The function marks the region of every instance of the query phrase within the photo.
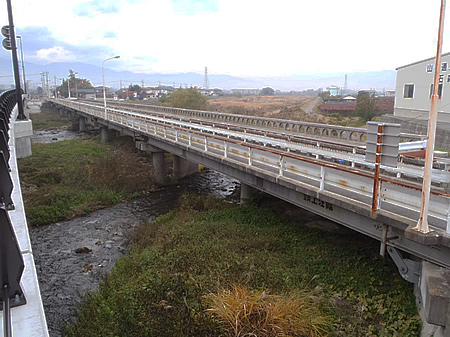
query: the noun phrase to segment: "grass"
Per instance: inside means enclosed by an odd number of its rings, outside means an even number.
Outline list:
[[[29,225],[38,226],[69,219],[75,216],[86,214],[94,210],[112,205],[120,201],[136,197],[151,189],[153,185],[151,173],[151,164],[142,162],[140,157],[136,156],[132,141],[124,137],[118,137],[109,145],[101,144],[98,138],[65,141],[47,144],[32,144],[32,157],[18,159],[19,170],[24,201]]]
[[[33,125],[33,130],[38,131],[43,130],[63,128],[69,126],[70,122],[68,121],[67,117],[60,116],[59,114],[52,110],[44,106],[41,109],[41,113],[31,113],[30,115]]]
[[[190,194],[183,197],[177,209],[157,219],[156,223],[143,223],[135,233],[133,245],[128,254],[116,262],[116,266],[97,291],[89,295],[82,304],[76,321],[65,331],[64,336],[239,336],[288,336],[418,336],[420,324],[411,285],[402,279],[392,262],[377,257],[378,245],[358,233],[351,236],[330,233],[303,226],[298,220],[281,216],[266,207],[262,208],[253,205],[237,206],[214,199]],[[235,311],[225,310],[225,315],[221,314],[219,307],[229,300]],[[282,320],[268,320],[269,316],[281,316]],[[230,314],[235,316],[234,322],[230,319]],[[244,303],[247,309],[242,313]]]

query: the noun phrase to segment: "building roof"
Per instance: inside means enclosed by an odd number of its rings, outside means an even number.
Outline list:
[[[396,68],[396,70],[402,69],[407,67],[422,63],[423,62],[431,61],[435,59],[435,57],[430,57],[432,58],[423,59],[425,60],[418,61]],[[448,53],[441,54],[441,57],[450,55],[450,52]]]

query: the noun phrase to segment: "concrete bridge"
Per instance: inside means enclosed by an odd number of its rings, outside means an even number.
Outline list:
[[[364,161],[366,129],[260,118],[164,107],[109,103],[107,108],[96,102],[51,99],[50,104],[71,119],[78,119],[80,132],[85,130],[87,124],[101,127],[101,142],[108,142],[108,128],[133,137],[139,149],[151,152],[156,181],[163,183],[165,178],[164,152],[172,152],[174,159],[174,175],[179,178],[194,172],[200,164],[228,175],[241,181],[241,199],[249,198],[254,191],[263,191],[371,237],[379,240],[381,255],[387,251],[396,264],[402,277],[415,284],[425,327],[435,330],[435,336],[450,336],[450,216],[449,173],[446,165],[433,171],[432,177],[433,185],[430,198],[431,202],[428,218],[431,232],[425,234],[413,229],[416,225],[420,211],[423,168],[399,163],[395,170],[382,166],[379,199],[374,201],[374,165]],[[415,139],[415,135],[401,135],[409,140]]]

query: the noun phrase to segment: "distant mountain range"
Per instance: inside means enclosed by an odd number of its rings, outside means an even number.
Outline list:
[[[335,85],[343,88],[345,80],[345,73],[331,73],[327,74],[310,74],[281,77],[250,77],[246,78],[226,75],[220,75],[208,74],[209,88],[219,88],[227,90],[234,88],[262,88],[268,86],[280,91],[301,90],[312,88],[324,88]],[[116,71],[105,68],[105,77],[106,85],[118,89],[122,80],[122,87],[128,87],[130,83],[142,85],[142,80],[145,86],[172,85],[176,87],[193,86],[202,87],[204,82],[204,73],[175,73],[171,74],[155,73],[148,74],[144,73],[135,73],[127,71]],[[41,65],[25,62],[25,70],[27,81],[31,81],[40,85],[41,81],[41,72],[49,71],[49,81],[53,86],[55,79],[67,78],[70,69],[78,73],[77,77],[89,79],[93,85],[102,85],[102,67],[81,63],[52,63],[45,65]],[[396,71],[391,70],[347,73],[347,88],[352,89],[366,89],[370,88],[390,90],[395,88]],[[0,59],[0,85],[13,83],[11,63]]]

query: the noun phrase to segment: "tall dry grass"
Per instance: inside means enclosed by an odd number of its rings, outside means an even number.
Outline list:
[[[287,336],[316,337],[327,335],[332,325],[331,320],[322,311],[324,300],[317,289],[311,291],[303,290],[298,290],[285,295],[274,295],[262,290],[251,290],[241,285],[234,285],[229,289],[222,289],[217,292],[204,296],[209,306],[207,312],[217,320],[223,323],[231,336],[235,337],[252,336],[264,337]]]

